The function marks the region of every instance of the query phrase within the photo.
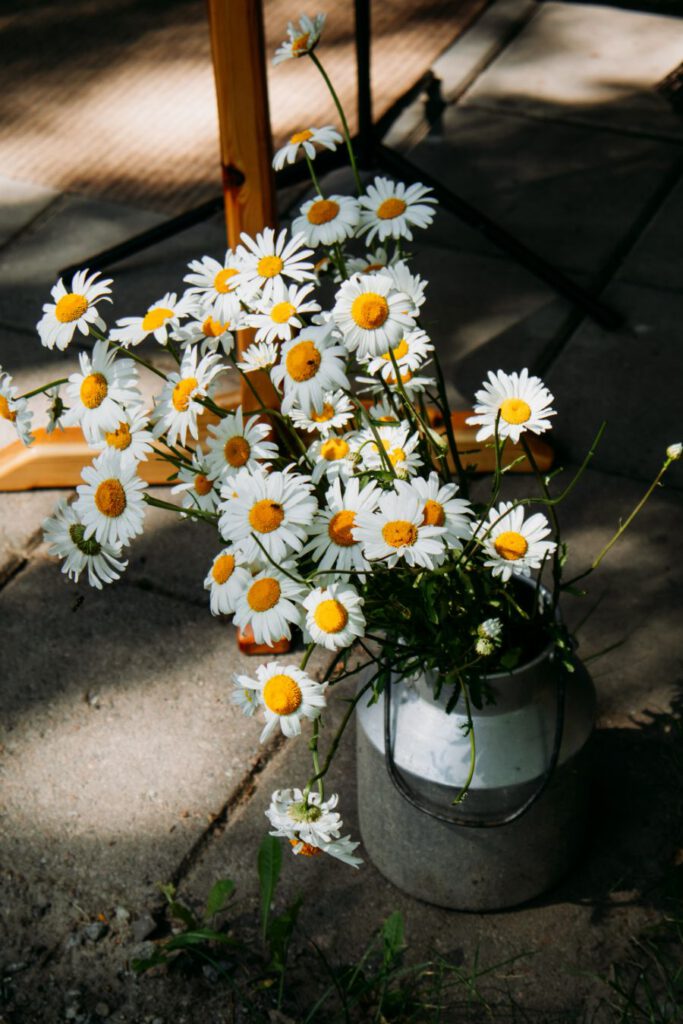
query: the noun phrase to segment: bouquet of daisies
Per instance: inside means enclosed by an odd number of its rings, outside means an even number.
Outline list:
[[[79,334],[92,340],[72,376],[20,397],[8,374],[0,373],[0,415],[31,443],[31,397],[43,391],[50,397],[50,428],[78,425],[95,454],[71,505],[62,500],[45,526],[45,539],[73,581],[85,573],[94,588],[113,582],[125,571],[127,546],[142,532],[148,504],[211,523],[217,531],[216,555],[204,571],[211,611],[252,632],[256,643],[270,645],[300,630],[306,650],[298,667],[270,660],[234,680],[234,700],[248,716],[263,716],[262,741],[278,730],[293,738],[310,719],[312,767],[309,779],[274,793],[268,815],[274,834],[288,838],[295,854],[328,853],[350,864],[360,863],[324,782],[341,733],[359,699],[376,699],[393,680],[431,669],[439,691],[449,687],[449,707],[486,701],[486,674],[520,665],[553,641],[566,654],[571,646],[553,612],[561,591],[565,549],[560,540],[556,506],[577,480],[553,498],[527,439],[551,427],[553,396],[530,372],[491,372],[478,393],[472,417],[477,443],[493,447],[496,468],[485,500],[470,498],[471,477],[455,442],[447,392],[432,342],[419,324],[427,283],[412,271],[403,246],[433,221],[436,203],[428,188],[378,177],[364,188],[358,173],[343,111],[332,89],[343,129],[308,127],[296,133],[274,157],[275,168],[304,157],[315,189],[288,230],[267,229],[218,260],[208,255],[189,264],[184,294],[167,293],[141,315],[123,318],[109,331],[101,315],[113,283],[83,270],[66,287],[60,279],[37,327],[43,345],[64,351]],[[321,721],[334,687],[360,664],[367,670],[323,761],[319,749]],[[357,194],[325,194],[314,172],[316,153],[347,145]],[[511,445],[519,445],[539,483],[534,495],[510,502],[500,500],[501,482]],[[315,52],[324,19],[320,16],[291,25],[275,60],[311,58],[330,84]],[[147,492],[139,467],[152,456],[168,461],[179,504],[165,503]],[[223,408],[216,400],[221,378],[239,375],[251,408]],[[171,355],[176,369],[166,373],[138,354],[138,345],[152,339]],[[159,391],[147,408],[138,385],[139,363],[159,377]],[[330,666],[321,681],[305,670],[316,646],[330,652]],[[545,565],[552,583],[552,599],[542,598],[539,580]],[[656,481],[682,449],[673,445]]]

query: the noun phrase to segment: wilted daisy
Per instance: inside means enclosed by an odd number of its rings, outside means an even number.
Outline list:
[[[252,580],[252,576],[245,561],[231,546],[225,548],[214,558],[210,569],[204,581],[204,588],[210,591],[210,610],[213,615],[230,614],[234,613],[236,601],[240,594],[246,590]]]
[[[197,418],[205,410],[199,399],[207,397],[211,382],[224,367],[218,354],[208,354],[197,363],[198,355],[196,349],[188,349],[184,354],[179,371],[169,374],[158,400],[152,416],[155,421],[154,433],[157,438],[165,434],[169,444],[174,445],[177,439],[185,446],[188,431],[193,438],[198,438]]]
[[[279,348],[276,343],[268,342],[253,342],[241,355],[241,359],[237,361],[237,365],[245,374],[259,370],[270,370],[279,359]]]
[[[343,391],[339,390],[334,392],[329,392],[323,395],[323,405],[320,411],[312,409],[309,414],[294,404],[290,410],[290,417],[295,427],[300,430],[310,432],[315,431],[324,437],[333,432],[344,428],[354,416],[354,408],[352,402]]]
[[[48,407],[47,411],[48,417],[48,421],[45,429],[48,434],[52,433],[58,426],[60,430],[64,429],[62,418],[65,411],[65,406],[60,394],[60,385],[56,386],[45,391],[45,397],[48,402]]]
[[[358,448],[358,452],[362,459],[362,464],[369,470],[381,470],[386,468],[387,458],[399,477],[413,476],[421,466],[423,461],[417,449],[420,439],[416,432],[411,432],[409,427],[404,424],[399,426],[386,425],[376,428],[376,433],[368,429],[362,431],[360,435],[361,443]],[[384,450],[384,457],[378,443],[378,439]]]
[[[556,543],[544,539],[552,532],[544,514],[536,513],[525,520],[523,507],[514,507],[511,502],[502,502],[498,508],[491,510],[483,531],[480,530],[486,554],[485,566],[492,569],[492,574],[507,582],[512,575],[531,576],[531,570],[540,568],[544,560],[555,552]]]
[[[510,438],[513,443],[517,443],[521,435],[528,430],[538,435],[550,429],[549,417],[556,415],[551,406],[554,398],[538,377],[530,376],[526,368],[519,372],[508,374],[501,370],[488,373],[488,381],[483,383],[483,388],[475,393],[474,415],[467,418],[467,424],[481,425],[475,437],[478,442],[494,436],[497,422],[499,438]]]
[[[336,479],[327,493],[324,506],[318,512],[309,531],[310,539],[302,553],[311,555],[319,571],[330,574],[328,578],[335,579],[335,569],[341,574],[341,578],[346,580],[350,571],[357,572],[361,581],[369,563],[363,553],[361,542],[355,537],[354,530],[357,515],[361,512],[371,514],[377,507],[381,492],[374,480],[361,488],[358,478],[350,478],[344,487],[340,479]]]
[[[313,483],[317,484],[324,476],[330,481],[339,477],[345,480],[352,475],[356,466],[356,455],[358,448],[359,435],[354,431],[344,436],[336,435],[329,435],[313,442],[307,450],[307,459],[313,467],[312,474]]]
[[[417,182],[409,186],[381,177],[376,177],[373,183],[367,186],[365,195],[360,197],[361,215],[359,235],[367,233],[367,242],[371,242],[376,236],[381,242],[388,238],[405,238],[412,241],[412,227],[425,228],[430,225],[434,217],[436,199],[430,195],[432,190]]]
[[[328,683],[319,683],[310,678],[305,672],[293,665],[282,665],[276,662],[270,662],[256,668],[256,679],[241,675],[235,677],[236,682],[245,688],[255,690],[259,695],[265,711],[266,724],[260,736],[261,743],[265,741],[279,726],[285,736],[291,737],[301,734],[301,719],[305,717],[312,720],[318,717],[326,704],[325,691]]]
[[[484,657],[488,657],[501,645],[502,639],[502,621],[495,616],[484,621],[477,627],[475,647],[476,653]]]
[[[414,317],[410,314],[411,302],[408,296],[395,290],[392,278],[384,275],[366,275],[355,277],[342,283],[337,293],[332,317],[344,336],[344,343],[350,351],[356,351],[360,359],[380,355],[397,345],[408,330],[415,326]]]
[[[470,539],[472,535],[472,508],[469,501],[457,497],[458,487],[455,483],[441,484],[438,473],[433,471],[426,480],[416,475],[409,483],[401,480],[396,481],[394,485],[397,495],[403,493],[408,497],[417,494],[422,501],[423,515],[423,524],[444,527],[443,540],[450,549],[458,550],[462,549],[462,541]]]
[[[345,372],[346,349],[333,338],[333,326],[328,324],[315,327],[306,327],[282,347],[280,363],[271,369],[271,378],[274,384],[284,390],[282,412],[286,415],[295,403],[306,411],[323,411],[325,393],[336,388],[346,388],[350,385]]]
[[[197,303],[192,296],[183,296],[180,300],[175,293],[166,293],[163,297],[151,305],[143,317],[125,317],[117,320],[117,326],[110,331],[110,339],[125,347],[136,346],[142,343],[151,334],[160,344],[165,345],[170,335],[177,330],[181,319],[197,312]]]
[[[243,329],[247,326],[241,307],[236,317],[225,321],[216,320],[210,313],[203,316],[199,319],[191,319],[176,330],[173,334],[173,339],[179,341],[183,349],[196,344],[200,344],[200,352],[203,356],[209,352],[216,352],[220,349],[224,355],[228,355],[233,351],[235,342],[235,331]]]
[[[290,21],[287,30],[287,37],[278,48],[273,59],[273,64],[276,65],[286,60],[304,56],[313,50],[318,41],[326,19],[326,14],[319,13],[313,18],[303,15],[300,19],[298,25]]]
[[[100,440],[92,443],[92,447],[99,451],[110,447],[121,453],[122,461],[134,464],[146,459],[153,448],[153,434],[147,429],[149,425],[149,418],[142,405],[136,405],[124,409],[118,424],[112,431],[103,431]]]
[[[80,426],[88,442],[94,444],[100,441],[104,432],[117,430],[120,422],[125,419],[125,405],[139,405],[141,396],[137,388],[137,372],[134,362],[127,358],[118,358],[106,341],[96,341],[91,356],[86,353],[79,354],[80,371],[70,375],[67,390],[69,408],[62,419],[65,426]]]
[[[311,495],[312,483],[309,477],[295,473],[275,471],[268,474],[255,474],[240,481],[239,495],[223,502],[219,528],[222,536],[238,546],[247,559],[257,561],[263,559],[263,552],[256,538],[274,561],[280,563],[290,554],[301,550],[317,507],[317,500]]]
[[[220,420],[219,424],[211,424],[208,428],[208,435],[206,441],[206,464],[213,478],[223,481],[229,475],[241,468],[256,469],[261,462],[277,458],[278,452],[277,445],[267,439],[272,431],[268,424],[259,420],[257,416],[250,417],[244,424],[242,407],[239,405],[235,413],[230,413]]]
[[[32,413],[29,408],[27,399],[19,397],[17,388],[12,383],[12,377],[0,368],[0,420],[4,420],[12,425],[22,442],[27,446],[31,444],[34,439],[31,430]]]
[[[100,277],[99,271],[89,275],[88,269],[77,272],[72,278],[71,291],[67,290],[61,278],[51,290],[51,295],[55,302],[43,304],[43,316],[36,326],[43,345],[51,349],[65,350],[70,342],[76,329],[82,334],[88,336],[90,324],[102,331],[106,329],[106,325],[99,315],[96,303],[103,301],[112,302],[108,297],[111,293],[111,279],[96,280]]]
[[[295,854],[309,856],[326,853],[354,867],[358,867],[363,861],[353,855],[359,843],[351,841],[350,836],[340,837],[344,822],[335,810],[338,803],[338,794],[333,794],[325,801],[317,791],[310,791],[305,798],[301,789],[294,788],[274,791],[266,814],[272,827],[271,835],[288,838]]]
[[[407,332],[391,350],[400,372],[407,370],[414,371],[420,368],[433,351],[434,347],[426,333],[420,327]],[[395,376],[394,364],[389,351],[381,355],[370,358],[367,363],[367,369],[372,374],[381,373],[385,380]]]
[[[306,642],[313,642],[335,652],[349,646],[359,637],[364,636],[366,623],[362,610],[364,601],[352,584],[340,582],[317,588],[309,593],[303,602],[306,613],[304,625],[304,638]]]
[[[287,242],[287,229],[282,229],[277,236],[273,228],[266,228],[253,239],[245,233],[240,234],[244,244],[238,247],[236,254],[239,260],[241,268],[239,276],[235,280],[241,294],[250,294],[257,289],[261,289],[263,300],[269,300],[277,282],[284,283],[285,277],[297,282],[314,279],[313,265],[307,258],[312,255],[312,250],[304,248],[305,243],[302,235],[296,235]]]
[[[301,328],[303,315],[319,311],[321,307],[317,301],[313,300],[306,301],[306,297],[313,291],[314,285],[310,284],[300,287],[294,284],[288,287],[280,282],[273,290],[269,300],[260,303],[258,312],[247,314],[246,321],[248,325],[257,329],[255,337],[256,341],[273,342],[277,340],[285,341],[290,339],[294,333]]]
[[[291,638],[291,624],[301,625],[303,615],[300,605],[307,591],[305,584],[295,582],[290,575],[297,570],[293,563],[283,562],[281,566],[291,574],[287,575],[271,565],[256,574],[235,600],[234,624],[243,628],[248,626],[252,629],[256,643],[272,644],[284,637]]]
[[[331,151],[336,150],[338,144],[343,141],[341,134],[331,126],[325,126],[321,128],[310,127],[294,133],[286,144],[275,153],[273,160],[273,168],[277,171],[281,170],[285,163],[293,164],[302,151],[311,161],[316,155],[316,145]]]
[[[93,537],[85,540],[85,528],[73,506],[62,499],[57,505],[52,515],[43,522],[44,539],[48,547],[49,553],[63,559],[62,571],[76,583],[82,572],[87,570],[89,585],[102,590],[102,583],[110,583],[118,579],[128,563],[120,560],[121,552],[120,546],[100,543]]]
[[[181,495],[181,503],[184,508],[210,512],[215,512],[219,503],[219,495],[216,485],[216,481],[211,474],[204,458],[194,453],[191,466],[180,466],[178,470],[178,482],[171,489],[172,493]]]
[[[199,302],[202,309],[221,323],[230,320],[239,314],[240,304],[235,288],[236,278],[239,272],[239,262],[232,250],[228,248],[222,263],[209,255],[189,262],[188,268],[191,272],[182,279],[190,285],[185,294],[196,298]]]
[[[362,543],[364,556],[371,561],[381,560],[390,569],[402,559],[410,566],[419,565],[432,570],[445,558],[444,536],[446,527],[424,524],[424,504],[416,492],[411,495],[403,491],[399,494],[385,491],[380,497],[377,510],[371,513],[358,512],[353,530],[354,537]]]
[[[109,448],[96,458],[92,464],[82,470],[82,479],[86,482],[77,487],[78,497],[73,507],[85,529],[84,536],[86,540],[94,536],[100,544],[113,545],[124,545],[133,537],[142,533],[145,508],[143,497],[145,482],[136,475],[135,467],[129,463],[124,464],[120,453]]]
[[[301,233],[308,244],[314,247],[321,245],[331,246],[353,236],[360,217],[358,201],[352,197],[335,195],[326,198],[319,195],[301,205],[301,214],[292,222],[292,231]]]

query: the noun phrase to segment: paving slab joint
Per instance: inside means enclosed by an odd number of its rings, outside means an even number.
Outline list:
[[[12,553],[9,562],[0,568],[0,591],[5,588],[8,584],[24,571],[28,565],[32,554],[40,545],[43,539],[43,534],[42,527],[38,527],[34,533],[28,538],[21,550]]]
[[[58,213],[66,204],[68,197],[66,192],[58,195],[21,226],[0,244],[0,254],[10,246],[22,240],[24,236],[32,233],[36,228],[40,228],[44,223],[51,219],[54,214]]]

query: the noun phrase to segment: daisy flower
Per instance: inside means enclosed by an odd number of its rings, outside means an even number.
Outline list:
[[[213,560],[212,565],[204,581],[204,588],[210,591],[210,610],[213,615],[230,614],[234,612],[237,599],[247,588],[250,584],[252,577],[247,565],[238,553],[228,545]]]
[[[514,507],[511,502],[502,502],[498,508],[490,511],[485,534],[482,541],[486,556],[484,565],[492,570],[492,575],[507,581],[514,575],[529,577],[532,569],[540,568],[544,560],[556,550],[556,543],[544,539],[552,532],[544,514],[536,513],[525,520],[523,507]]]
[[[366,623],[362,610],[364,600],[358,593],[355,587],[347,583],[331,583],[328,587],[315,589],[302,601],[306,612],[304,627],[304,638],[307,643],[313,641],[329,650],[336,651],[349,646],[359,637],[364,636]]]
[[[306,327],[282,347],[280,363],[272,368],[270,375],[275,386],[285,390],[281,408],[285,416],[295,403],[305,411],[323,411],[325,393],[336,388],[346,388],[350,385],[345,372],[346,349],[332,337],[334,329],[331,324],[314,327]]]
[[[231,249],[227,249],[222,263],[210,256],[204,256],[200,259],[191,261],[188,265],[190,272],[182,279],[190,285],[185,295],[198,301],[202,309],[220,322],[229,321],[238,315],[240,310],[240,302],[235,289],[236,279],[240,269],[238,259]]]
[[[307,258],[312,255],[312,250],[305,248],[303,236],[296,235],[287,242],[287,230],[283,228],[277,236],[273,228],[265,228],[263,232],[258,234],[255,240],[245,233],[240,234],[245,245],[237,247],[237,255],[241,267],[240,274],[235,280],[241,294],[252,294],[257,289],[262,289],[263,300],[269,300],[277,282],[284,283],[284,277],[300,283],[307,280],[314,280],[313,264]]]
[[[195,453],[192,458],[191,467],[181,466],[178,470],[179,483],[172,487],[171,493],[182,495],[182,507],[190,509],[194,509],[209,512],[215,512],[219,503],[219,495],[216,486],[216,481],[210,473],[206,462]]]
[[[50,349],[65,350],[72,339],[76,328],[87,337],[91,324],[102,331],[106,329],[106,325],[99,315],[96,303],[104,301],[111,302],[111,279],[97,280],[100,276],[98,271],[89,276],[88,269],[76,273],[72,279],[70,292],[66,289],[61,278],[51,290],[51,295],[55,302],[43,304],[43,316],[36,326],[43,345]]]
[[[225,321],[216,320],[210,313],[200,319],[193,319],[176,330],[173,334],[173,338],[181,343],[181,347],[185,349],[199,343],[202,356],[211,352],[217,352],[220,348],[223,354],[228,355],[234,350],[235,332],[247,327],[241,308],[236,317]]]
[[[383,397],[372,405],[368,410],[368,415],[373,421],[395,425],[399,424],[399,415],[392,405],[387,397]]]
[[[287,144],[276,152],[272,162],[273,168],[277,171],[281,170],[286,163],[291,164],[295,162],[301,151],[312,160],[317,156],[316,145],[331,151],[336,150],[338,144],[343,141],[342,135],[331,126],[325,126],[321,128],[311,127],[295,133],[291,136]]]
[[[354,431],[344,436],[332,435],[319,439],[312,443],[307,452],[307,458],[313,466],[312,477],[313,483],[317,484],[325,475],[330,481],[338,478],[347,479],[353,474],[356,464],[358,445],[359,434]]]
[[[294,404],[290,411],[290,417],[295,427],[302,431],[311,432],[315,431],[324,437],[333,432],[344,428],[353,417],[354,413],[353,404],[343,391],[339,391],[324,393],[322,410],[318,412],[314,409],[308,414]]]
[[[276,65],[286,60],[304,56],[314,49],[320,37],[326,18],[326,14],[320,13],[313,18],[303,15],[297,25],[290,21],[287,30],[287,37],[278,48],[273,59],[273,64]]]
[[[27,399],[18,397],[18,388],[12,384],[13,378],[0,367],[0,420],[4,420],[11,424],[25,446],[29,446],[34,440],[31,430],[32,413],[29,408]]]
[[[468,417],[466,423],[481,426],[476,435],[477,442],[495,436],[496,422],[498,418],[498,433],[501,438],[510,438],[513,443],[518,443],[521,435],[528,430],[538,435],[550,429],[549,417],[556,414],[551,407],[554,398],[538,377],[529,375],[528,369],[524,368],[521,372],[506,373],[501,370],[488,373],[488,382],[484,382],[483,387],[475,396],[474,416]]]
[[[367,186],[365,195],[360,197],[361,215],[358,235],[366,234],[369,244],[376,236],[381,243],[388,238],[412,240],[412,227],[426,228],[434,218],[436,199],[429,195],[430,189],[416,182],[410,186],[381,177],[376,177],[373,183]]]
[[[294,285],[286,286],[280,282],[274,289],[269,300],[260,304],[260,311],[246,315],[246,322],[249,326],[257,328],[255,341],[273,342],[277,340],[286,341],[290,339],[293,333],[301,328],[303,314],[317,312],[321,308],[317,301],[306,301],[306,296],[313,291],[314,285],[310,284],[300,287]]]
[[[129,462],[134,465],[141,461],[146,460],[149,454],[153,449],[153,434],[146,428],[150,425],[148,415],[140,404],[123,410],[119,423],[112,431],[103,431],[101,439],[92,443],[92,447],[99,451],[110,447],[121,453],[123,463]]]
[[[308,244],[314,247],[322,245],[329,246],[340,243],[353,236],[360,217],[358,201],[353,197],[334,195],[325,198],[318,195],[302,204],[300,215],[292,222],[292,231],[302,234]]]
[[[279,726],[286,737],[293,737],[301,733],[301,719],[305,717],[313,720],[319,717],[326,704],[325,691],[328,683],[319,683],[310,678],[306,673],[293,665],[283,665],[276,662],[271,662],[257,667],[255,680],[243,675],[235,677],[236,681],[246,689],[251,689],[256,691],[265,710],[266,725],[261,734],[260,739],[263,743]]]
[[[309,477],[294,473],[276,471],[268,474],[253,475],[241,481],[238,496],[223,502],[219,528],[221,535],[238,547],[247,559],[259,561],[264,556],[256,537],[272,560],[279,564],[290,554],[300,552],[317,507],[316,498],[311,495],[312,483]]]
[[[423,524],[444,527],[443,539],[447,546],[454,550],[461,550],[463,540],[469,540],[473,534],[471,521],[472,509],[470,504],[466,499],[457,498],[458,486],[453,483],[441,484],[438,474],[434,470],[426,480],[416,475],[409,484],[401,480],[396,481],[394,485],[397,494],[404,494],[408,497],[416,493],[422,501],[423,517]]]
[[[143,317],[125,317],[117,321],[117,327],[110,331],[110,340],[125,347],[136,346],[142,343],[151,334],[160,344],[165,345],[170,335],[178,328],[180,320],[197,311],[197,304],[192,296],[183,296],[179,301],[175,293],[166,293],[163,297],[151,305]]]
[[[375,428],[390,463],[400,477],[413,476],[422,464],[422,458],[416,450],[419,444],[419,435],[415,432],[411,433],[407,425],[394,426],[388,425]],[[376,471],[385,469],[385,461],[377,444],[375,433],[368,428],[361,433],[362,442],[358,449],[363,464],[367,469]]]
[[[197,349],[188,349],[184,354],[179,371],[169,374],[153,413],[155,422],[154,433],[157,438],[166,434],[167,443],[173,446],[178,438],[184,446],[188,431],[193,438],[197,439],[198,435],[197,417],[204,412],[204,407],[199,400],[208,396],[209,387],[215,376],[225,368],[218,354],[208,354],[198,362]]]
[[[345,581],[351,571],[358,573],[359,579],[364,580],[364,571],[371,566],[363,554],[361,542],[353,535],[357,515],[361,513],[371,514],[377,507],[381,492],[374,480],[361,488],[358,478],[350,478],[344,487],[338,477],[326,494],[325,507],[319,510],[309,531],[310,538],[302,554],[310,554],[320,571],[329,574],[328,578],[334,579],[337,571]]]
[[[79,355],[80,371],[70,375],[67,390],[69,408],[63,418],[64,426],[80,426],[89,444],[95,444],[100,441],[103,433],[116,430],[125,416],[124,406],[140,404],[141,396],[137,388],[137,372],[134,362],[129,358],[117,359],[115,352],[110,350],[108,341],[96,341],[90,357],[87,352]]]
[[[397,345],[408,330],[415,326],[415,321],[409,310],[411,303],[407,294],[395,290],[392,279],[385,275],[360,275],[342,283],[337,295],[332,317],[344,336],[344,343],[350,351],[356,351],[360,359],[380,355]]]
[[[290,624],[301,625],[303,615],[300,605],[307,591],[305,584],[296,582],[283,572],[270,565],[255,575],[235,599],[234,624],[240,627],[251,626],[256,643],[272,644],[283,637],[291,638]],[[282,566],[291,573],[296,571],[295,564],[285,561]]]
[[[338,803],[338,794],[333,794],[325,801],[318,792],[312,791],[305,798],[300,788],[275,790],[272,795],[271,802],[266,814],[272,827],[271,835],[287,838],[292,846],[294,853],[309,856],[327,853],[354,867],[358,867],[363,862],[353,854],[359,843],[351,841],[350,836],[342,837],[343,820],[335,809]]]
[[[370,561],[381,560],[389,569],[403,559],[409,566],[421,566],[432,570],[441,563],[445,556],[444,535],[446,531],[444,526],[424,525],[424,505],[418,493],[400,493],[384,492],[380,497],[377,510],[371,513],[362,511],[357,514],[353,532],[354,537],[362,543],[364,556]]]
[[[391,350],[398,366],[400,371],[409,370],[415,372],[429,357],[435,349],[427,335],[420,327],[407,332]],[[381,355],[370,358],[367,364],[368,371],[372,374],[380,373],[385,380],[395,375],[393,361],[388,351]]]
[[[234,682],[233,687],[233,691],[230,697],[230,701],[241,709],[244,715],[248,717],[253,717],[257,712],[261,706],[258,691],[242,686],[239,682]]]
[[[271,428],[267,423],[260,421],[257,416],[250,417],[244,425],[242,407],[238,406],[236,412],[228,414],[217,424],[211,424],[208,428],[208,435],[206,441],[206,464],[213,478],[223,480],[230,474],[243,467],[250,470],[258,468],[259,463],[278,457],[277,445],[267,439],[271,433]]]
[[[143,495],[145,482],[136,475],[135,466],[129,463],[124,464],[121,454],[113,449],[108,449],[96,458],[92,464],[82,470],[82,479],[86,482],[77,487],[78,497],[73,507],[85,529],[84,534],[85,541],[93,537],[102,545],[124,545],[134,536],[142,533],[145,510]]]
[[[425,303],[425,291],[427,282],[418,275],[412,274],[408,265],[405,261],[399,260],[387,269],[387,272],[394,282],[396,289],[408,295],[416,311]]]
[[[237,361],[237,365],[245,374],[259,370],[270,370],[279,359],[279,349],[277,344],[270,342],[253,342],[241,355],[241,359]]]
[[[356,274],[368,274],[385,272],[390,267],[398,260],[398,254],[389,257],[387,250],[383,247],[379,246],[375,249],[366,253],[364,257],[348,257],[346,260],[346,268],[349,276]]]
[[[120,560],[121,546],[99,543],[95,538],[85,539],[85,528],[75,509],[63,499],[58,503],[52,516],[43,521],[44,540],[48,547],[49,553],[63,559],[62,571],[73,581],[77,582],[82,572],[87,570],[89,585],[102,590],[102,583],[110,583],[118,579],[128,564]]]

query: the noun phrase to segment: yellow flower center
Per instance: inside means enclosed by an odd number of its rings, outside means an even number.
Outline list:
[[[77,293],[68,293],[58,300],[56,305],[55,312],[56,319],[61,323],[66,323],[76,321],[87,311],[89,303],[85,296]]]
[[[217,273],[214,279],[214,287],[216,291],[222,294],[225,294],[232,291],[232,286],[228,283],[231,278],[238,274],[238,270],[234,268],[224,268]]]
[[[297,382],[308,381],[316,375],[320,366],[322,357],[320,353],[313,342],[309,340],[304,340],[294,345],[289,351],[286,358],[286,366],[288,374]]]
[[[528,543],[524,536],[515,531],[504,531],[496,537],[494,544],[494,548],[499,555],[506,560],[514,561],[524,557],[528,549]]]
[[[125,510],[127,503],[125,489],[119,480],[114,478],[109,478],[100,483],[95,493],[94,500],[97,508],[104,515],[111,518],[119,517]]]
[[[355,297],[351,307],[351,315],[356,324],[360,327],[367,330],[373,330],[382,326],[389,316],[389,306],[384,296],[371,292],[367,292]]]
[[[235,557],[229,554],[223,554],[216,559],[212,567],[211,574],[214,581],[219,585],[225,584],[233,574],[235,566]]]
[[[302,693],[299,686],[291,676],[284,674],[277,674],[269,679],[263,690],[263,699],[266,706],[272,711],[279,715],[289,715],[298,709],[302,702]]]
[[[295,133],[290,137],[290,144],[299,144],[307,141],[313,136],[313,132],[306,128],[305,130]]]
[[[443,526],[445,522],[445,513],[442,505],[432,499],[428,499],[425,504],[423,512],[423,525],[428,526]]]
[[[376,213],[379,218],[383,220],[393,219],[403,214],[406,209],[407,205],[403,200],[395,197],[390,197],[383,201],[377,209]]]
[[[316,624],[323,632],[335,634],[344,629],[348,621],[348,613],[345,607],[338,600],[330,599],[321,602],[316,608],[314,612],[314,620]]]
[[[142,329],[147,332],[152,332],[159,328],[170,318],[174,316],[174,311],[165,307],[154,307],[148,311],[142,321]]]
[[[418,535],[417,527],[408,521],[400,520],[386,522],[382,529],[382,535],[386,543],[390,546],[396,548],[404,546],[411,546],[416,542]]]
[[[301,56],[306,52],[308,47],[310,34],[309,33],[305,33],[293,39],[292,46],[292,53],[297,57]]]
[[[263,499],[256,502],[252,507],[249,513],[249,522],[253,529],[261,533],[269,533],[277,529],[281,524],[284,518],[284,510],[280,504],[270,499]]]
[[[186,411],[189,405],[190,399],[193,391],[197,388],[198,382],[196,378],[192,377],[181,379],[174,387],[172,395],[172,403],[176,410],[180,412]]]
[[[404,357],[409,352],[409,346],[405,339],[401,339],[398,345],[392,350],[394,356],[397,361]],[[382,355],[383,360],[389,361],[392,355],[388,352]]]
[[[325,199],[314,202],[308,211],[307,218],[310,223],[315,225],[319,225],[327,223],[335,219],[339,212],[340,208],[339,204],[332,200],[323,200]]]
[[[317,856],[323,852],[320,848],[308,843],[303,842],[298,852],[298,855],[311,856]],[[302,841],[295,839],[290,839],[289,841],[291,846],[296,847]]]
[[[257,262],[257,271],[259,275],[265,278],[271,278],[277,276],[282,270],[284,266],[283,260],[278,256],[272,255],[263,257]]]
[[[531,415],[531,409],[528,403],[522,399],[514,398],[504,399],[500,406],[500,413],[502,419],[511,424],[519,424],[527,422]]]
[[[288,301],[284,301],[276,304],[271,308],[270,315],[274,323],[281,324],[286,323],[290,318],[296,314],[296,307]]]
[[[249,459],[251,451],[250,446],[243,436],[237,435],[228,439],[224,446],[224,455],[228,464],[237,468],[244,466]]]
[[[194,479],[194,488],[197,494],[201,496],[205,496],[212,490],[213,482],[204,474],[197,474]]]
[[[121,420],[117,429],[106,433],[105,437],[107,445],[121,451],[126,450],[130,445],[132,441],[129,424]]]
[[[341,510],[333,515],[328,524],[328,534],[332,541],[339,546],[344,547],[350,547],[357,543],[354,539],[351,532],[355,522],[355,512],[350,510]]]
[[[106,379],[101,373],[94,373],[85,377],[81,385],[80,392],[80,398],[83,404],[89,409],[94,409],[99,407],[108,393],[108,387]]]
[[[6,397],[0,394],[0,416],[5,419],[9,420],[10,422],[14,422],[17,417],[16,411],[10,410],[8,401]]]
[[[337,437],[331,437],[324,441],[320,449],[320,456],[327,461],[336,461],[345,457],[349,451],[349,444],[345,439]]]
[[[276,579],[267,577],[257,581],[252,584],[247,593],[247,600],[253,611],[260,612],[264,612],[269,610],[277,604],[281,595],[281,589],[280,585]]]
[[[202,332],[207,337],[218,337],[224,333],[228,326],[219,322],[210,315],[207,316],[202,325]]]
[[[329,403],[324,403],[322,411],[318,413],[314,409],[311,414],[311,420],[315,422],[326,422],[333,418],[335,411],[333,406]]]
[[[395,466],[400,462],[405,461],[406,457],[405,451],[401,447],[397,447],[387,452],[390,461],[393,466]]]

